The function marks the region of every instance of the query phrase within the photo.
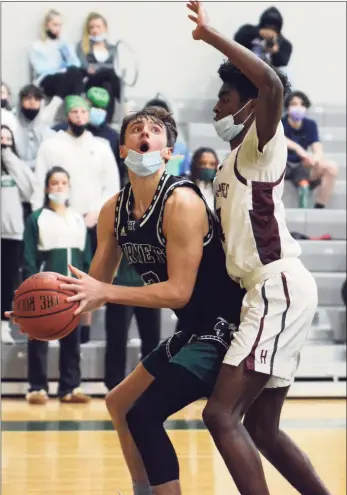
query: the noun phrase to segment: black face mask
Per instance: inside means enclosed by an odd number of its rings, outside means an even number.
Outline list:
[[[8,106],[8,100],[6,99],[1,99],[1,108],[7,108]]]
[[[11,146],[7,144],[2,144],[1,142],[1,149],[3,150],[4,149],[8,149],[8,148],[12,149],[12,147]]]
[[[83,125],[72,123],[69,119],[68,121],[69,127],[72,133],[75,137],[79,137],[82,135],[86,128],[86,125],[82,124]]]
[[[46,31],[46,36],[47,34],[48,38],[53,39],[53,40],[58,38],[58,35],[54,33],[48,29]]]
[[[34,120],[35,118],[38,114],[40,110],[41,109],[29,109],[22,107],[21,106],[21,111],[25,118],[30,121]]]

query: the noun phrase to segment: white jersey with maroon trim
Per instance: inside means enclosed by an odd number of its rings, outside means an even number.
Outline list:
[[[228,155],[219,167],[215,182],[216,210],[222,229],[222,239],[226,255],[226,261],[229,274],[234,280],[239,281],[248,276],[253,272],[275,261],[287,258],[298,258],[301,253],[300,245],[293,239],[288,230],[285,219],[285,211],[282,199],[284,184],[284,178],[287,156],[287,146],[281,121],[275,135],[265,146],[263,152],[259,152],[256,125],[254,121],[245,137],[242,144]]]

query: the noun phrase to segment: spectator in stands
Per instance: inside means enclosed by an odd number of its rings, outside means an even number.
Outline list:
[[[177,176],[185,176],[189,175],[190,171],[191,161],[191,157],[189,151],[187,147],[182,141],[178,139],[175,143],[171,159],[167,162],[166,166],[166,170],[169,174]],[[144,108],[149,107],[157,107],[162,108],[168,112],[172,114],[169,104],[164,100],[160,98],[156,97],[147,102]]]
[[[341,293],[343,301],[346,307],[347,307],[347,278],[342,285]]]
[[[287,96],[285,103],[285,108],[286,114],[282,120],[285,135],[287,139],[288,153],[288,157],[286,175],[286,179],[291,181],[297,188],[302,180],[307,180],[312,188],[316,187],[320,184],[316,197],[315,208],[324,208],[327,204],[333,191],[338,171],[336,163],[325,158],[322,144],[319,139],[318,128],[315,121],[306,117],[307,111],[311,105],[309,98],[302,91],[296,91]]]
[[[54,167],[46,174],[43,206],[29,216],[25,227],[24,242],[25,261],[23,274],[25,279],[40,271],[52,271],[68,275],[68,260],[71,255],[71,263],[84,271],[88,271],[91,260],[91,254],[89,240],[85,224],[81,215],[69,207],[70,180],[68,172],[60,167]],[[90,399],[80,387],[81,378],[80,365],[80,337],[77,329],[59,341],[60,345],[59,365],[60,373],[58,389],[58,396],[61,402],[72,403],[87,403]],[[48,397],[47,357],[49,343],[33,339],[28,341],[28,375],[29,389],[26,398],[30,404],[46,404]]]
[[[80,69],[80,62],[73,47],[69,45],[61,39],[62,19],[60,13],[54,10],[50,10],[46,15],[43,22],[41,37],[32,44],[29,51],[29,58],[33,73],[34,83],[42,87],[46,96],[50,97],[57,96],[64,97],[71,94],[82,94],[84,87],[83,81],[85,74],[84,70]]]
[[[191,180],[198,185],[204,196],[210,208],[213,212],[214,208],[213,181],[215,177],[218,164],[218,157],[214,149],[205,147],[201,147],[194,152],[191,163]]]
[[[24,221],[22,199],[29,201],[34,189],[35,176],[29,167],[19,159],[16,149],[13,134],[10,128],[5,125],[1,125],[1,238],[1,339],[3,343],[14,343],[10,330],[9,322],[4,315],[4,312],[11,309],[14,291],[19,286],[19,270],[21,261],[24,226]]]
[[[13,131],[15,130],[17,122],[12,110],[10,103],[10,90],[8,86],[3,82],[1,84],[1,123],[9,127]]]
[[[247,24],[239,28],[233,39],[255,53],[261,58],[268,61],[275,67],[282,68],[288,66],[292,51],[292,44],[282,35],[283,19],[281,14],[276,7],[270,7],[263,12],[260,18],[258,26]]]
[[[38,150],[43,141],[55,133],[50,129],[54,119],[59,108],[62,103],[62,99],[56,96],[51,101],[46,107],[44,104],[44,95],[42,89],[32,84],[23,87],[19,93],[19,105],[16,111],[16,124],[14,130],[14,138],[19,158],[24,161],[33,170],[35,170]],[[23,202],[25,218],[31,212],[30,203]]]
[[[132,316],[135,315],[139,334],[141,339],[141,360],[148,354],[159,344],[161,328],[161,310],[157,308],[151,308],[124,306],[117,304],[106,304],[106,314],[105,318],[106,334],[105,375],[105,384],[109,391],[117,385],[125,378],[128,334]],[[143,286],[144,284],[142,279],[128,263],[125,257],[122,257],[118,271],[114,281],[116,285],[135,287]]]
[[[121,184],[124,184],[125,167],[123,159],[120,158],[119,149],[119,133],[106,122],[106,111],[110,98],[108,91],[103,88],[93,87],[88,90],[86,97],[90,104],[89,122],[87,128],[93,135],[95,137],[101,138],[108,141],[117,162],[120,175]],[[66,131],[68,128],[68,122],[63,122],[54,126],[53,130],[57,131],[62,130]]]
[[[107,122],[111,122],[115,108],[115,99],[120,100],[120,80],[114,69],[117,53],[117,47],[108,41],[108,28],[106,19],[100,14],[93,12],[88,15],[85,22],[82,39],[77,46],[77,54],[80,60],[82,67],[86,70],[88,79],[85,87],[86,91],[94,86],[102,87],[106,89],[111,96],[107,109]]]

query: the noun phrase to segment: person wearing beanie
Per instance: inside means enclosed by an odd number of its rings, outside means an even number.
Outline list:
[[[119,154],[119,133],[108,124],[106,119],[107,113],[107,109],[110,99],[110,95],[106,89],[99,87],[92,87],[87,92],[86,97],[90,104],[89,121],[87,125],[87,130],[95,137],[108,141],[118,166],[121,184],[123,186],[127,180],[126,176],[124,163]],[[62,130],[65,131],[68,129],[68,122],[61,122],[53,127],[53,130],[58,131]]]

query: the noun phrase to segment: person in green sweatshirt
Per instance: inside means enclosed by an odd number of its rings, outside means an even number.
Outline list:
[[[27,219],[24,234],[24,260],[23,275],[25,279],[40,271],[51,271],[66,275],[69,273],[68,264],[78,266],[84,270],[88,270],[91,260],[91,250],[89,238],[83,217],[69,206],[70,182],[70,176],[64,168],[57,166],[47,172],[45,183],[45,193],[43,207],[33,212]],[[61,402],[76,403],[84,403],[90,400],[80,387],[81,376],[80,367],[80,338],[78,328],[60,340],[59,368],[60,372],[58,391],[58,396]],[[28,341],[28,376],[29,388],[26,398],[30,404],[45,404],[48,399],[48,386],[47,365],[48,343],[34,339]]]

